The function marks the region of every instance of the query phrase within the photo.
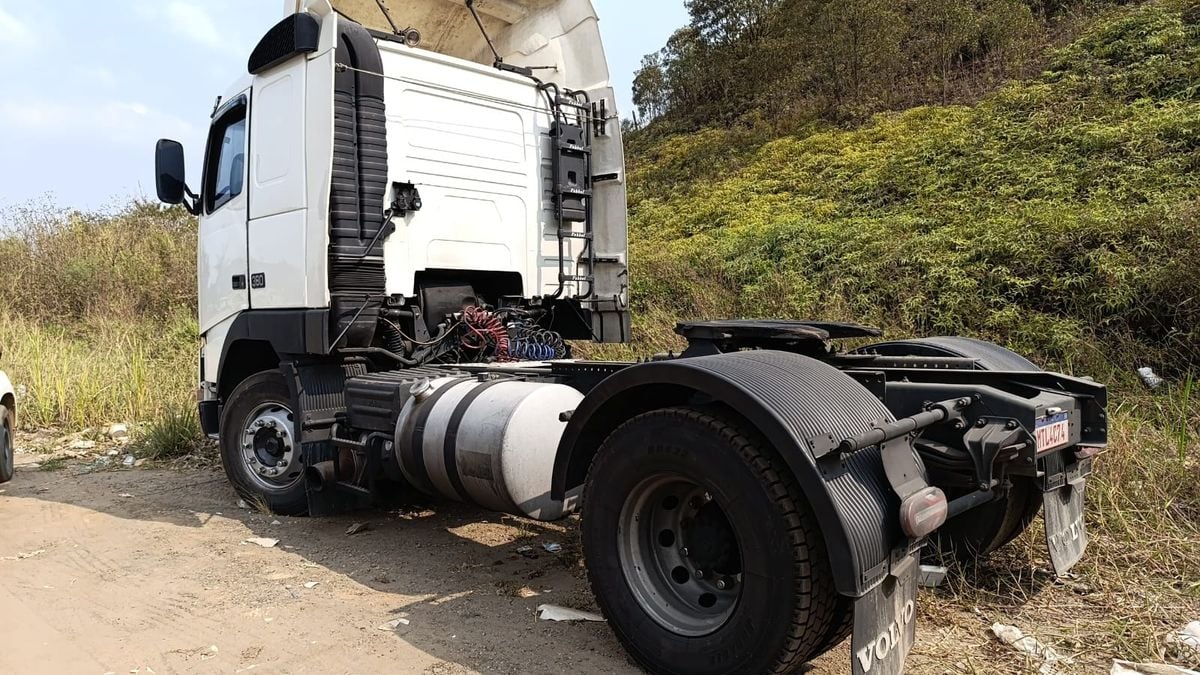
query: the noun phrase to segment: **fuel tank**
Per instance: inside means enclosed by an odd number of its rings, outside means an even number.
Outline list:
[[[515,379],[483,380],[473,377],[447,378],[422,381],[413,386],[412,395],[401,411],[395,430],[396,460],[404,477],[418,489],[432,495],[470,503],[490,510],[545,521],[558,520],[572,513],[574,500],[556,501],[550,495],[556,451],[566,425],[564,413],[575,409],[583,397],[576,389],[560,384],[527,382]]]

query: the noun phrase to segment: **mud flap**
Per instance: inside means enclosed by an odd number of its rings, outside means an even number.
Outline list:
[[[1085,478],[1076,475],[1064,487],[1044,493],[1044,514],[1046,537],[1052,565],[1056,575],[1064,575],[1081,559],[1089,541],[1085,525],[1084,514]]]
[[[915,640],[916,602],[918,585],[919,553],[913,553],[894,566],[891,573],[882,583],[855,602],[852,647],[852,672],[856,675],[899,675],[903,672],[906,658]]]

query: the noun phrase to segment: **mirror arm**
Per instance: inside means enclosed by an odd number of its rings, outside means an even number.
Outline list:
[[[200,196],[192,192],[186,184],[184,186],[184,192],[189,199],[185,199],[182,203],[185,208],[191,215],[196,216],[201,215]]]

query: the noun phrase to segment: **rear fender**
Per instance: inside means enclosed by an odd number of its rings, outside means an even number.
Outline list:
[[[811,450],[810,439],[831,434],[842,439],[870,430],[872,423],[894,420],[890,411],[862,385],[832,366],[801,355],[770,351],[753,351],[642,364],[619,371],[597,386],[573,413],[556,456],[553,493],[558,499],[584,482],[590,462],[605,438],[623,422],[645,411],[686,404],[721,403],[739,415],[774,447],[796,479],[816,517],[827,546],[838,592],[857,598],[881,582],[889,572],[894,548],[908,544],[898,521],[899,500],[887,480],[879,447],[871,447],[841,458],[833,454],[818,461]]]

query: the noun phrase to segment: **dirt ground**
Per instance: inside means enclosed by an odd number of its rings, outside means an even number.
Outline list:
[[[458,673],[637,673],[604,623],[552,623],[535,618],[542,602],[594,609],[579,557],[574,524],[546,526],[451,504],[325,519],[280,518],[241,507],[219,468],[166,469],[141,467],[97,470],[95,463],[77,460],[51,472],[38,467],[39,455],[18,452],[16,479],[0,488],[0,617],[4,637],[0,649],[0,673],[183,673],[187,672]],[[985,633],[993,618],[976,607],[923,616],[910,673],[1017,672],[1024,669]],[[848,643],[809,668],[816,674],[848,671]],[[245,541],[254,536],[280,540],[272,549]],[[348,526],[369,523],[367,531],[348,536]],[[545,542],[564,546],[559,554],[545,551]]]

